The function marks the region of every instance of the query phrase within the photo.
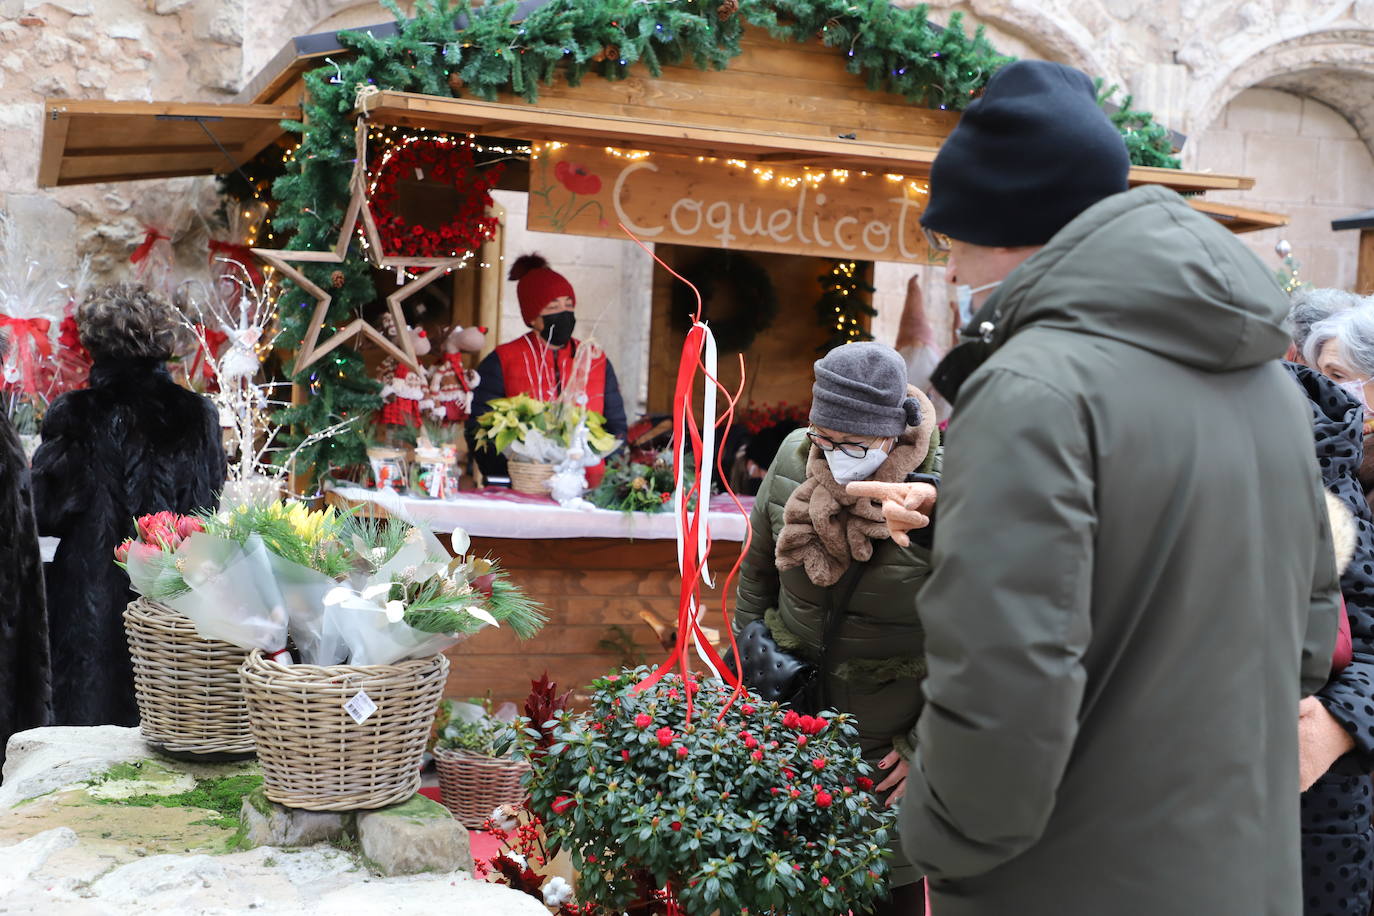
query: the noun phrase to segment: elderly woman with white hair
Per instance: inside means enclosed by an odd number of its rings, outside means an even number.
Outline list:
[[[1302,348],[1305,363],[1332,380],[1365,409],[1366,455],[1371,452],[1369,437],[1374,419],[1374,305],[1363,299],[1357,306],[1340,311],[1312,325]],[[1362,472],[1361,476],[1367,494],[1374,483],[1374,474],[1368,477]]]
[[[1323,321],[1358,305],[1362,298],[1346,290],[1335,288],[1306,288],[1293,293],[1290,299],[1290,310],[1283,323],[1293,342],[1287,357],[1292,361],[1314,365],[1304,359],[1304,349],[1314,326]]]

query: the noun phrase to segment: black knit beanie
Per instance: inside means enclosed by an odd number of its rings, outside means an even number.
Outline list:
[[[1122,136],[1099,105],[1092,80],[1080,70],[1046,61],[1025,60],[1008,64],[991,77],[982,96],[971,103],[939,151],[932,168],[929,201],[920,221],[925,227],[964,242],[987,247],[1019,247],[1045,244],[1063,227],[1099,200],[1126,190],[1130,161]]]

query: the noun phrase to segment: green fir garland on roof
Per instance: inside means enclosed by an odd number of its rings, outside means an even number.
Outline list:
[[[961,111],[980,91],[996,68],[1014,59],[996,52],[980,27],[966,36],[958,12],[942,28],[928,21],[926,7],[896,8],[886,0],[552,0],[516,22],[516,2],[490,2],[475,7],[467,0],[418,0],[411,19],[391,0],[381,0],[398,21],[399,33],[381,38],[357,31],[339,33],[339,39],[352,55],[306,74],[305,123],[285,123],[303,138],[293,170],[275,181],[275,233],[289,234],[291,250],[324,250],[334,242],[348,201],[348,181],[352,166],[355,98],[360,85],[440,96],[467,95],[488,101],[510,91],[534,104],[541,86],[561,77],[576,86],[589,72],[610,80],[624,79],[640,63],[658,77],[664,65],[690,62],[698,68],[722,70],[738,55],[745,23],[767,29],[773,36],[804,43],[818,39],[845,52],[849,71],[863,75],[871,89],[894,92],[922,106]],[[312,392],[304,403],[284,410],[281,419],[294,427],[298,440],[345,417],[364,415],[380,406],[379,386],[366,375],[360,353],[343,346],[293,380]],[[344,265],[299,265],[312,280],[333,294],[323,334],[331,334],[377,297],[369,268],[356,247]],[[1169,148],[1168,133],[1147,114],[1130,111],[1129,101],[1112,119],[1123,133],[1135,164],[1179,167]],[[316,482],[333,470],[365,464],[367,437],[361,422],[343,434],[305,447],[296,458]],[[282,291],[280,345],[293,348],[302,339],[313,307],[312,300],[288,283]]]

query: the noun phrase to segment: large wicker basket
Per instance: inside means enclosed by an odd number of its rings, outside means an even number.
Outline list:
[[[467,829],[480,829],[498,806],[505,804],[521,805],[526,795],[520,779],[530,766],[524,761],[506,757],[492,758],[462,751],[436,748],[434,754],[440,782],[442,802]]]
[[[448,660],[442,655],[390,665],[362,666],[283,666],[254,650],[239,669],[264,779],[264,791],[268,799],[290,807],[328,811],[378,808],[408,800],[419,788],[421,761],[448,671]],[[362,690],[377,708],[362,724],[356,723],[344,706]]]
[[[518,492],[533,495],[548,495],[549,491],[546,483],[554,475],[554,465],[550,464],[510,460],[508,466],[512,489]]]
[[[189,618],[162,604],[141,598],[128,605],[123,616],[131,658],[142,736],[150,743],[173,754],[220,755],[251,755],[254,745],[238,671],[247,653],[228,643],[201,638]]]

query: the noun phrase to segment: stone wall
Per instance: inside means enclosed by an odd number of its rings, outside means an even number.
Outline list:
[[[1139,103],[1158,112],[1171,127],[1193,135],[1184,157],[1190,166],[1251,172],[1261,184],[1237,201],[1292,213],[1293,225],[1283,231],[1315,283],[1351,283],[1353,240],[1330,234],[1329,217],[1368,208],[1374,198],[1374,174],[1359,150],[1374,134],[1374,0],[1249,0],[1213,3],[1196,0],[934,0],[931,19],[943,22],[955,9],[987,27],[995,45],[1009,53],[1068,62],[1135,92]],[[295,35],[386,21],[388,14],[376,3],[342,0],[0,0],[0,127],[9,141],[0,163],[0,200],[48,256],[69,264],[89,254],[99,275],[117,274],[150,221],[173,229],[183,264],[190,268],[202,258],[214,194],[209,180],[158,181],[40,191],[35,188],[43,97],[224,101],[232,98]],[[647,268],[589,242],[565,245],[568,255],[586,257],[583,301],[615,302],[600,292],[637,281]],[[879,337],[894,335],[909,268],[898,265],[878,268]],[[633,342],[635,320],[615,324],[622,373],[642,379],[642,352]],[[940,267],[920,269],[932,315],[943,321],[947,296]],[[1264,255],[1280,233],[1263,233],[1249,240]],[[609,324],[597,329],[611,346]]]

